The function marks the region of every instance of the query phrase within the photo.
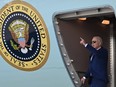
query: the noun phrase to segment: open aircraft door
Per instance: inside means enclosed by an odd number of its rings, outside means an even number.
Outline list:
[[[108,6],[104,7],[98,7],[85,9],[73,10],[65,12],[59,12],[55,13],[53,17],[53,21],[57,39],[62,56],[63,60],[68,72],[69,72],[70,77],[75,85],[75,87],[79,87],[81,84],[80,78],[81,78],[86,71],[86,70],[88,66],[88,53],[80,44],[80,39],[78,38],[82,37],[88,41],[88,42],[91,41],[92,37],[92,36],[97,35],[101,36],[103,39],[103,46],[107,48],[109,53],[108,69],[109,79],[110,83],[109,81],[108,87],[115,87],[116,85],[114,81],[116,80],[116,58],[115,60],[116,54],[116,29],[115,31],[116,25],[116,19],[112,7]],[[110,22],[107,24],[102,24],[103,19],[104,20],[108,20]],[[79,19],[81,18],[82,20]]]

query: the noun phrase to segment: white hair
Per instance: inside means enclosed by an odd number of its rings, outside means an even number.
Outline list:
[[[99,40],[100,46],[103,44],[102,38],[99,36],[95,36],[92,38],[97,38],[98,42]]]

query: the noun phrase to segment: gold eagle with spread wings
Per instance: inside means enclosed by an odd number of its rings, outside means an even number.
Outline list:
[[[25,54],[29,51],[28,50],[27,48],[29,47],[29,50],[33,50],[31,49],[32,47],[33,42],[34,44],[34,40],[35,39],[31,38],[31,43],[29,46],[27,43],[29,39],[29,24],[28,24],[24,21],[20,19],[19,19],[12,21],[9,27],[8,28],[11,34],[13,39],[17,44],[17,45],[12,42],[14,41],[10,40],[11,46],[15,49],[13,50],[17,50],[21,49],[21,52]]]

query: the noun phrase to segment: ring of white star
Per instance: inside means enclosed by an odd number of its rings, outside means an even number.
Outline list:
[[[35,25],[31,19],[27,16],[24,14],[18,13],[16,13],[12,15],[5,21],[3,29],[3,37],[4,43],[6,46],[6,47],[13,56],[19,59],[24,60],[33,59],[31,58],[35,57],[35,54],[36,56],[39,50],[40,44],[39,34],[37,29]],[[13,53],[9,48],[6,42],[5,35],[5,31],[7,23],[11,18],[15,17],[16,16],[21,16],[29,20],[30,22],[33,26],[36,32],[38,40],[38,44],[36,52],[33,54],[33,56],[25,58],[21,57],[18,56]]]

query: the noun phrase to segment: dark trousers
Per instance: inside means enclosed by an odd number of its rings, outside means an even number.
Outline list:
[[[107,82],[106,82],[103,80],[98,79],[94,78],[92,78],[91,82],[90,87],[107,87]]]

